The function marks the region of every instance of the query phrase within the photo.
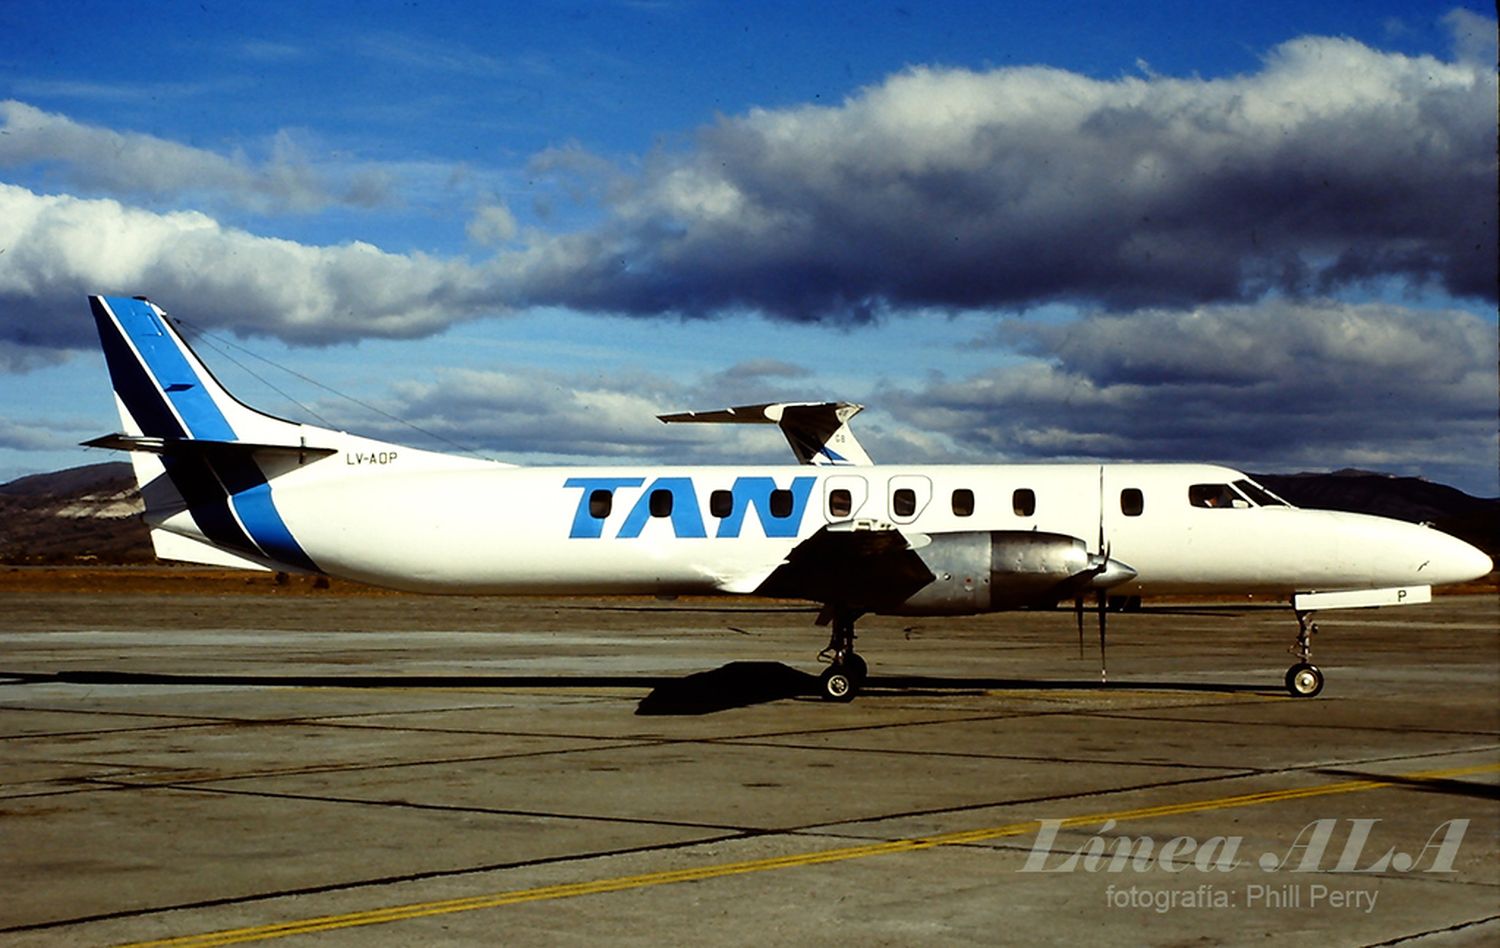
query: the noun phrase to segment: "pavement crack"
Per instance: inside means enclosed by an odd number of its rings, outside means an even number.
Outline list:
[[[1471,928],[1500,920],[1500,913],[1487,916],[1449,926],[1412,933],[1388,940],[1366,944],[1362,948],[1384,948],[1430,937],[1436,935],[1455,933]]]
[[[152,784],[148,789],[271,799],[453,813],[462,813],[558,820],[570,820],[702,830],[731,831],[738,835],[751,836],[783,831],[727,824],[534,810],[437,803],[423,803],[404,800],[376,799],[217,787],[187,782]],[[126,784],[136,790],[141,787]]]

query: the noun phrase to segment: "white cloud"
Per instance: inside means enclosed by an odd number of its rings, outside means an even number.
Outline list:
[[[856,321],[906,307],[1030,306],[1053,300],[1096,301],[1115,308],[1252,299],[1271,289],[1298,294],[1321,293],[1385,276],[1438,284],[1452,293],[1493,299],[1496,291],[1496,78],[1492,65],[1379,52],[1352,40],[1304,37],[1276,48],[1253,74],[1210,80],[1148,76],[1102,81],[1051,68],[910,69],[831,107],[757,109],[703,129],[689,153],[653,155],[635,175],[608,175],[609,222],[538,247],[517,266],[517,286],[535,301],[612,311],[695,315],[753,307],[788,319]]]
[[[504,204],[490,204],[477,209],[466,228],[466,233],[470,240],[479,245],[493,247],[502,245],[514,239],[518,230],[514,216]]]
[[[38,195],[24,189],[0,183],[0,316],[0,338],[43,347],[89,346],[87,321],[76,318],[88,293],[149,295],[196,323],[248,333],[272,333],[290,341],[318,344],[368,337],[409,337],[429,334],[462,319],[499,312],[493,279],[484,271],[460,260],[445,261],[419,254],[396,255],[358,241],[338,246],[309,246],[227,228],[200,212],[151,213],[112,201]]]
[[[140,133],[121,132],[82,123],[14,100],[0,101],[0,168],[43,168],[48,176],[71,188],[147,202],[173,202],[189,196],[261,212],[313,212],[338,203],[365,207],[387,199],[378,186],[380,179],[368,169],[354,169],[350,181],[339,183],[319,172],[288,132],[277,133],[268,144],[269,158],[257,164],[241,153],[229,156]]]
[[[32,424],[26,424],[0,418],[0,449],[24,451],[45,451],[73,447],[74,442],[60,435],[56,429]]]
[[[932,319],[951,309],[1017,311],[1052,301],[1094,301],[1112,312],[1061,325],[1007,321],[996,339],[1034,359],[1013,369],[861,396],[900,415],[902,426],[882,426],[875,410],[857,421],[878,459],[1114,457],[1206,458],[1269,465],[1377,457],[1494,471],[1494,325],[1459,312],[1330,301],[1325,296],[1366,281],[1492,299],[1496,290],[1495,69],[1467,38],[1493,36],[1493,21],[1450,15],[1460,55],[1453,61],[1378,52],[1351,40],[1304,38],[1276,48],[1253,74],[1212,80],[1147,75],[1102,81],[1051,68],[910,69],[833,106],[754,110],[702,129],[691,148],[616,167],[573,146],[538,154],[526,171],[539,180],[578,175],[572,198],[603,210],[564,235],[522,230],[509,204],[481,204],[468,224],[471,240],[505,248],[487,263],[384,251],[362,242],[320,247],[255,235],[203,212],[148,210],[195,193],[218,195],[216,206],[279,210],[379,203],[397,188],[448,189],[455,168],[369,164],[341,177],[321,175],[293,135],[272,139],[262,162],[80,123],[15,102],[1,103],[0,167],[40,169],[65,186],[120,198],[65,197],[0,183],[0,370],[25,370],[92,341],[82,302],[87,293],[147,294],[197,324],[315,344],[434,333],[458,321],[542,303],[615,313],[718,315],[757,312],[792,320]],[[696,381],[508,374],[446,375],[438,385],[393,390],[392,405],[464,441],[472,430],[493,451],[538,456],[710,459],[783,450],[774,429],[664,429],[655,412],[808,395],[799,365],[744,363]],[[503,191],[490,181],[453,187],[471,194]],[[491,68],[482,60],[443,68]]]
[[[1500,41],[1497,37],[1496,21],[1462,8],[1454,8],[1442,17],[1442,22],[1449,32],[1456,57],[1461,61],[1492,70],[1500,53]]]
[[[1321,300],[1087,316],[1063,325],[1004,324],[998,337],[1039,359],[1015,368],[890,393],[888,407],[908,426],[946,432],[967,451],[968,460],[1081,458],[1159,460],[1217,460],[1264,470],[1356,465],[1378,455],[1397,470],[1443,472],[1468,484],[1492,484],[1497,461],[1494,422],[1499,381],[1493,355],[1500,342],[1494,322],[1457,310],[1416,312],[1391,304],[1353,304]]]
[[[1479,492],[1495,492],[1496,326],[1468,312],[1445,310],[1418,313],[1390,304],[1351,304],[1320,300],[1086,316],[1058,326],[1008,322],[989,344],[1020,347],[1032,357],[1002,369],[902,386],[872,380],[868,390],[841,393],[870,407],[853,422],[857,434],[879,463],[980,463],[1067,459],[1217,461],[1263,472],[1365,466],[1438,477]],[[498,459],[524,462],[785,463],[789,453],[772,426],[661,425],[654,417],[663,412],[811,396],[818,374],[793,363],[757,358],[685,379],[639,371],[598,374],[518,368],[501,371],[440,370],[435,379],[397,382],[380,401],[381,408],[454,442],[478,446]],[[352,430],[410,443],[412,430],[323,403],[317,411]]]
[[[645,461],[677,463],[721,463],[729,461],[785,462],[790,453],[776,428],[745,430],[745,426],[667,426],[656,420],[659,413],[691,407],[722,407],[723,393],[718,391],[712,404],[702,400],[704,388],[716,389],[723,375],[742,379],[759,376],[756,366],[737,366],[692,382],[641,372],[617,372],[605,377],[522,367],[504,371],[443,369],[430,381],[405,380],[394,383],[377,408],[411,425],[376,418],[329,400],[317,405],[318,413],[351,430],[396,441],[443,449],[463,444],[502,460],[536,462]]]

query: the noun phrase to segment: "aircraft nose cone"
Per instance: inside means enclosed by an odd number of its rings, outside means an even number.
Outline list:
[[[1493,563],[1489,555],[1468,543],[1450,536],[1439,534],[1442,540],[1440,548],[1434,551],[1430,562],[1421,572],[1431,574],[1428,581],[1435,585],[1464,582],[1485,576],[1492,570]]]

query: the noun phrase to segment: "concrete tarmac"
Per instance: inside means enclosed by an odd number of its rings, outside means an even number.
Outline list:
[[[1491,596],[1441,597],[1429,606],[1322,613],[1313,653],[1329,680],[1320,698],[1291,699],[1281,687],[1297,625],[1287,609],[1182,607],[1110,616],[1108,685],[1100,685],[1097,635],[1090,624],[1082,658],[1071,613],[1018,613],[959,619],[864,619],[858,629],[872,677],[855,703],[837,706],[812,697],[824,632],[807,609],[760,602],[311,596],[49,595],[5,592],[0,602],[0,945],[216,944],[267,941],[323,945],[674,943],[713,945],[942,943],[1456,945],[1500,944],[1500,604]]]

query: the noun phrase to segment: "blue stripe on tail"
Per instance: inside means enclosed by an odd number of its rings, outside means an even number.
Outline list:
[[[187,427],[190,438],[231,441],[236,439],[236,434],[171,335],[148,303],[134,299],[109,298],[107,302],[144,361],[160,391],[164,392]]]
[[[90,298],[114,388],[146,437],[227,442],[237,441],[237,434],[208,389],[218,382],[202,378],[182,350],[187,347],[147,302],[131,298]],[[296,541],[275,506],[268,481],[258,465],[247,456],[190,454],[163,457],[164,468],[205,537],[215,545],[252,558],[267,558],[302,570],[321,571]]]

